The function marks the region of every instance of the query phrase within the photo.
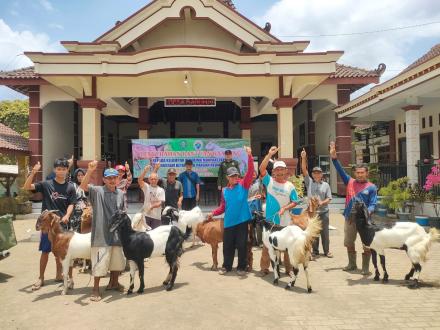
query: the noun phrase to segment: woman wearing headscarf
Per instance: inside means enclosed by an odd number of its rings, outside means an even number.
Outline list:
[[[70,220],[70,229],[77,232],[80,232],[81,226],[81,220],[84,209],[88,206],[87,198],[84,191],[80,186],[83,179],[85,175],[85,171],[80,168],[75,170],[73,177],[73,183],[76,193],[77,202],[74,207]]]

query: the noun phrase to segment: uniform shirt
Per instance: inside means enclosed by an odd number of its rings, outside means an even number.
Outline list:
[[[124,192],[119,189],[117,189],[113,192],[109,190],[106,186],[96,186],[89,184],[88,187],[90,201],[93,211],[93,216],[91,238],[91,243],[93,247],[121,246],[119,237],[116,230],[114,233],[110,233],[109,229],[111,224],[111,220],[114,214],[119,210],[125,210],[125,203]]]
[[[318,196],[321,201],[323,201],[328,198],[332,199],[331,189],[328,183],[324,181],[322,181],[319,183],[315,181],[308,175],[304,177],[304,181],[307,188],[307,194],[310,199],[313,196]],[[325,213],[329,211],[329,209],[328,204],[322,206],[318,208],[317,212],[320,213]]]
[[[347,174],[340,163],[337,159],[331,159],[337,171],[341,177],[344,183],[347,187],[346,193],[346,197],[344,213],[345,219],[349,218],[354,202],[356,198],[360,199],[364,202],[367,207],[369,212],[373,214],[377,201],[377,187],[373,183],[369,182],[359,182],[354,179]]]
[[[298,202],[298,196],[296,190],[294,186],[291,182],[287,181],[283,183],[279,183],[274,180],[267,172],[262,181],[265,186],[267,190],[266,201],[266,212],[265,216],[267,220],[273,222],[282,226],[286,226],[290,224],[291,219],[288,211],[285,211],[281,217],[278,214],[282,207],[292,202]]]
[[[235,186],[223,188],[220,206],[212,212],[215,217],[224,213],[224,228],[229,228],[248,221],[251,219],[251,215],[247,200],[248,198],[248,191],[252,183],[252,178],[254,170],[253,157],[249,155],[248,160],[248,169],[244,178],[239,180]]]
[[[238,170],[238,173],[240,173],[239,164],[236,160],[232,160],[228,161],[225,160],[220,164],[218,174],[217,186],[225,187],[228,183],[227,176],[227,171],[229,168],[234,167]]]
[[[178,180],[182,183],[183,189],[183,198],[195,198],[196,196],[196,184],[200,184],[201,181],[197,173],[193,171],[186,171],[186,170],[180,174],[178,178]]]
[[[153,208],[155,209],[149,210],[151,205],[157,203],[158,201],[165,202],[165,193],[164,189],[158,186],[154,186],[154,187],[149,184],[145,183],[142,188],[144,195],[144,204],[143,209],[145,215],[151,218],[157,219],[161,220],[161,207]]]
[[[173,208],[178,208],[178,200],[183,191],[182,183],[176,180],[173,184],[171,184],[166,180],[164,180],[163,187],[165,191],[165,207],[168,206],[175,207]]]

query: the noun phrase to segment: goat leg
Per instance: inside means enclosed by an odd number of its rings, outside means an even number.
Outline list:
[[[218,243],[213,243],[211,246],[212,252],[213,266],[212,264],[211,270],[216,271],[218,268],[218,260],[217,256],[218,250]]]
[[[408,281],[411,279],[414,274],[415,270],[415,267],[414,264],[408,274],[405,275],[405,280]]]
[[[134,282],[135,274],[137,268],[136,264],[133,260],[129,260],[130,274],[130,284],[129,288],[127,292],[127,295],[129,295],[133,293],[134,286]]]
[[[172,267],[173,271],[171,279],[169,284],[167,285],[166,290],[167,291],[171,291],[173,289],[175,280],[177,275],[178,267],[178,260],[176,260],[173,265]]]
[[[379,281],[380,277],[380,273],[378,269],[377,260],[377,252],[375,250],[371,250],[372,259],[373,265],[375,269],[375,274],[374,281]]]
[[[138,267],[140,283],[140,286],[137,292],[139,294],[143,293],[144,291],[145,286],[144,281],[144,264],[143,260],[139,260],[141,261],[136,261],[137,267]]]
[[[296,266],[298,265],[292,265],[293,269],[293,271],[290,271],[289,274],[291,278],[291,281],[286,285],[285,289],[288,290],[295,285],[295,284],[299,270],[300,269]]]
[[[310,282],[310,280],[308,270],[308,266],[309,265],[305,264],[303,265],[306,278],[307,282],[307,289],[308,293],[311,293],[312,292],[312,288]]]
[[[389,276],[388,275],[386,268],[385,259],[385,255],[380,255],[380,260],[382,268],[384,272],[384,276],[382,281],[383,283],[387,283],[388,281]]]
[[[61,295],[65,295],[67,294],[68,286],[68,274],[70,263],[67,257],[63,260],[62,261],[62,266],[63,284],[63,288],[61,294]]]
[[[169,273],[168,273],[166,278],[164,282],[163,281],[163,285],[166,285],[164,286],[168,285],[172,276],[172,268],[170,265],[169,269]]]
[[[419,263],[416,263],[414,264],[415,272],[413,283],[410,287],[410,288],[414,289],[419,288],[419,278],[422,267],[421,266]]]

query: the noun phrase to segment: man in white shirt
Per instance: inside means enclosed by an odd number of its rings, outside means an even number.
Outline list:
[[[165,201],[165,193],[164,189],[158,186],[158,180],[159,178],[156,172],[152,172],[149,177],[149,183],[144,182],[144,178],[147,172],[151,168],[148,164],[139,176],[138,181],[139,186],[142,190],[144,194],[144,199],[143,212],[145,216],[145,224],[153,229],[161,225],[161,213],[163,204]]]

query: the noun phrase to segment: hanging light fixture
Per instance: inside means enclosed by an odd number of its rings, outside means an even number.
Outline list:
[[[186,74],[185,73],[184,84],[188,84],[188,75]]]

